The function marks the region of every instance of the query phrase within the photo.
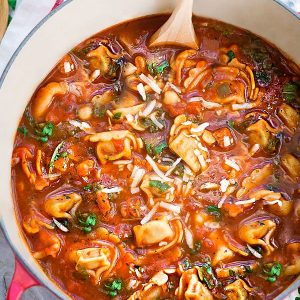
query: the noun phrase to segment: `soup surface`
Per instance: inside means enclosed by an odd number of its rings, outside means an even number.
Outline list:
[[[299,72],[297,66],[279,53],[277,49],[251,33],[217,21],[194,17],[194,23],[200,46],[199,51],[170,46],[148,49],[149,38],[168,17],[161,15],[134,20],[108,29],[83,42],[64,57],[39,86],[28,105],[18,128],[12,160],[12,183],[19,220],[30,249],[46,273],[75,299],[243,299],[272,299],[287,287],[300,273],[300,213],[299,184],[300,168],[299,127]]]

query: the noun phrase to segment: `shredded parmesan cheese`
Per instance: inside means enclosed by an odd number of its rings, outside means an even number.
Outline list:
[[[105,188],[101,190],[101,192],[109,194],[110,193],[118,193],[122,191],[122,188],[120,187],[115,187],[111,188]]]
[[[207,166],[207,164],[205,160],[203,155],[202,155],[198,149],[196,149],[195,148],[194,153],[197,157],[199,161],[202,168],[203,169],[205,169]]]
[[[220,188],[221,192],[225,193],[226,192],[228,187],[229,187],[230,183],[227,179],[222,179],[220,182]]]
[[[160,206],[160,202],[157,202],[149,212],[144,217],[140,222],[141,225],[148,223],[150,221],[157,211],[159,206]]]
[[[252,254],[257,258],[262,258],[262,255],[259,253],[252,247],[248,244],[247,243],[247,247],[251,253]]]
[[[224,136],[224,145],[225,147],[229,147],[231,144],[230,137],[228,136]]]
[[[141,80],[145,83],[150,86],[151,89],[155,92],[159,94],[161,94],[162,90],[161,89],[154,80],[149,78],[150,77],[145,76],[142,72],[142,74],[139,75],[141,76],[139,76]]]
[[[181,159],[182,158],[178,158],[172,165],[165,174],[165,176],[169,176],[174,170],[179,163],[180,163]]]
[[[221,208],[226,200],[227,196],[228,195],[223,195],[223,196],[220,200],[218,204],[218,208]]]
[[[283,205],[282,201],[278,199],[278,200],[269,201],[265,201],[264,204],[267,205],[272,205],[277,204],[281,207]]]
[[[254,203],[256,200],[255,198],[250,198],[252,199],[238,201],[233,204],[240,205],[245,205]]]
[[[140,190],[140,188],[138,187],[134,187],[136,188],[131,188],[131,194],[135,194],[139,192]]]
[[[151,121],[160,129],[161,129],[165,126],[159,122],[156,118],[154,114],[153,113],[150,117]]]
[[[65,232],[69,232],[69,229],[62,224],[54,218],[53,217],[53,221],[56,226],[62,231]]]
[[[154,109],[156,105],[156,100],[152,100],[146,107],[142,113],[143,116],[148,116]]]
[[[81,122],[76,120],[69,120],[69,123],[75,127],[77,127],[84,131],[87,129],[89,129],[92,127],[87,123],[85,122]]]
[[[187,244],[190,249],[193,249],[194,245],[193,236],[190,230],[186,227],[184,228],[185,238]]]
[[[132,163],[132,160],[120,160],[116,161],[112,161],[114,162],[111,164],[120,165],[126,165]]]
[[[139,168],[136,172],[134,178],[133,176],[133,180],[131,184],[131,188],[133,188],[138,187],[136,186],[140,183],[144,176],[146,172],[144,169]]]
[[[141,83],[140,82],[137,86],[137,89],[143,100],[146,101],[146,92],[143,84]]]
[[[205,130],[209,125],[209,124],[210,123],[206,122],[199,125],[199,126],[195,128],[191,128],[190,132],[191,131],[193,133],[199,133]]]
[[[172,181],[171,179],[165,176],[163,172],[159,169],[154,160],[148,155],[147,154],[146,159],[151,166],[153,170],[159,177],[165,181],[169,181],[168,182]]]
[[[232,104],[232,109],[235,110],[251,109],[253,105],[251,104],[253,103],[245,103],[241,104]]]
[[[160,203],[160,207],[166,209],[175,213],[178,214],[182,211],[181,210],[180,206],[171,204],[166,202],[161,201]]]
[[[240,171],[240,167],[239,166],[236,162],[236,161],[228,159],[229,158],[225,158],[225,164],[229,166],[237,171]]]
[[[181,125],[188,126],[192,124],[192,122],[190,121],[184,121],[186,122],[182,122]]]
[[[69,62],[65,61],[64,64],[64,72],[67,73],[71,72],[72,70],[72,68]]]

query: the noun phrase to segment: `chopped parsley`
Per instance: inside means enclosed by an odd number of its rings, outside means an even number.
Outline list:
[[[259,85],[263,87],[267,86],[270,82],[271,80],[271,76],[264,70],[258,70],[254,72],[255,79],[256,79]]]
[[[167,143],[164,141],[162,142],[156,146],[154,148],[154,153],[157,154],[161,154],[164,149],[168,147]]]
[[[192,267],[192,265],[188,258],[185,258],[182,262],[183,269],[186,270],[193,268]]]
[[[230,119],[230,120],[227,121],[228,126],[233,129],[234,129],[235,125],[235,121]]]
[[[118,112],[113,115],[113,119],[119,120],[121,117],[122,113],[120,112]]]
[[[218,221],[220,220],[222,215],[221,212],[220,208],[218,208],[218,207],[214,205],[209,205],[211,206],[207,206],[206,209],[206,210],[209,214],[214,215],[216,220]]]
[[[41,127],[35,130],[36,133],[38,137],[37,136],[37,140],[42,141],[40,142],[46,143],[48,140],[53,134],[54,128],[54,124],[51,122],[47,122]]]
[[[96,214],[92,213],[86,213],[82,214],[81,213],[78,217],[77,215],[77,221],[81,228],[81,230],[85,232],[85,233],[89,233],[92,231],[92,227],[94,227],[95,226],[97,222],[97,218]]]
[[[229,60],[229,62],[233,60],[232,59],[236,58],[235,57],[235,53],[231,50],[230,50],[225,54],[228,56]]]
[[[151,75],[155,76],[159,74],[161,74],[170,66],[167,60],[165,60],[158,64],[155,62],[149,63],[147,64],[147,68]]]
[[[104,107],[98,107],[98,106],[94,108],[93,113],[95,117],[101,118],[105,116],[107,109]]]
[[[18,132],[19,132],[24,136],[26,136],[28,133],[28,129],[24,126],[22,126],[18,128]]]
[[[263,272],[266,277],[265,279],[270,282],[275,282],[280,275],[281,275],[282,269],[282,265],[278,262],[272,262],[274,263],[269,263],[264,265],[263,268]]]
[[[62,142],[58,144],[54,151],[50,161],[49,168],[49,173],[53,173],[52,172],[54,168],[54,163],[60,156],[59,152],[62,147],[64,143],[64,141],[62,141]]]
[[[106,289],[107,294],[111,297],[116,297],[121,290],[123,285],[123,283],[121,279],[115,279],[111,281],[104,284],[104,288]]]
[[[282,95],[283,99],[287,102],[290,103],[296,101],[299,94],[299,87],[300,85],[296,83],[292,82],[288,82],[283,86]]]
[[[149,182],[149,186],[152,187],[154,187],[158,189],[162,192],[164,192],[171,188],[171,186],[165,183],[158,180],[150,180]]]

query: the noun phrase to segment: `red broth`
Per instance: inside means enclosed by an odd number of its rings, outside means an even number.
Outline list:
[[[76,299],[272,299],[286,288],[300,273],[300,254],[299,223],[300,213],[299,190],[300,163],[299,158],[299,68],[273,46],[249,32],[218,21],[194,17],[194,23],[200,46],[199,51],[170,46],[148,49],[149,38],[165,21],[168,16],[160,15],[133,20],[105,30],[88,39],[66,54],[37,89],[27,107],[16,134],[12,163],[12,183],[17,214],[29,247],[47,275]]]

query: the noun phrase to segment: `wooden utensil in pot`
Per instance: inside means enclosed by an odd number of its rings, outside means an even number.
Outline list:
[[[8,2],[7,0],[0,0],[0,42],[6,30],[8,22],[8,15],[9,11]]]
[[[192,21],[193,5],[193,0],[176,0],[178,1],[177,5],[172,14],[165,24],[151,37],[150,42],[150,47],[165,45],[177,45],[195,49],[198,49],[198,42]]]

